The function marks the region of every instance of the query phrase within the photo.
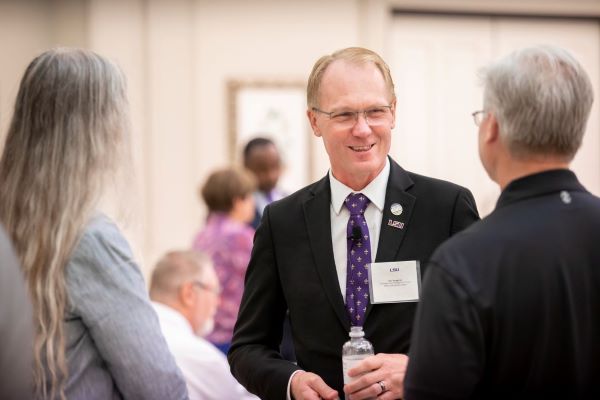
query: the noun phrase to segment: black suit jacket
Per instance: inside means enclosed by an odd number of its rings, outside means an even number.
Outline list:
[[[331,197],[329,180],[328,176],[267,207],[256,234],[251,258],[246,275],[245,288],[228,358],[234,375],[247,389],[264,399],[285,399],[288,381],[294,370],[302,369],[316,373],[343,398],[343,382],[341,356],[342,344],[347,341],[350,326],[337,276],[331,239],[330,210]],[[451,183],[407,172],[390,159],[391,164],[376,261],[420,260],[422,269],[435,248],[447,238],[479,219],[472,193],[466,189]],[[416,303],[370,304],[366,312],[364,326],[365,336],[373,343],[376,353],[407,353]],[[283,360],[279,353],[283,320],[288,307],[298,366]],[[405,211],[399,216],[392,215],[390,209],[392,203],[400,203]],[[388,226],[388,219],[404,222],[403,230]]]

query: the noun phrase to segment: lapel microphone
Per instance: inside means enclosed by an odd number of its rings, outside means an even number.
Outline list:
[[[361,240],[362,238],[362,232],[359,226],[353,226],[352,230],[352,234],[350,238],[355,242],[357,242]]]

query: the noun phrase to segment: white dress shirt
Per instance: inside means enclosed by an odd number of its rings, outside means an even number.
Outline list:
[[[374,262],[377,254],[379,237],[385,201],[386,189],[390,171],[390,166],[389,159],[386,159],[386,164],[383,170],[378,174],[376,178],[360,191],[356,192],[339,181],[329,172],[331,195],[330,217],[331,223],[332,242],[336,269],[341,292],[345,300],[346,291],[347,249],[347,226],[350,215],[349,210],[344,206],[344,202],[347,196],[352,193],[361,193],[365,195],[369,198],[370,202],[364,214],[365,219],[369,229],[372,260]]]
[[[158,315],[162,331],[170,350],[183,374],[187,384],[190,400],[258,400],[258,398],[245,390],[230,373],[229,366],[225,356],[213,345],[204,339],[195,335],[188,321],[177,311],[163,304],[152,302]]]

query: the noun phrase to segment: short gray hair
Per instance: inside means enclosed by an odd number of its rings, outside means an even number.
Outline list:
[[[551,46],[537,46],[516,51],[485,69],[482,75],[484,86],[484,108],[495,115],[499,124],[500,134],[507,144],[512,155],[518,158],[540,155],[556,156],[570,160],[574,157],[581,144],[593,101],[593,93],[591,83],[587,74],[573,56],[563,49]]]
[[[193,250],[185,251],[172,251],[167,253],[159,260],[152,273],[150,285],[150,297],[154,300],[163,300],[175,297],[181,285],[185,283],[205,274],[207,269],[213,269],[213,264],[210,258],[206,254]]]

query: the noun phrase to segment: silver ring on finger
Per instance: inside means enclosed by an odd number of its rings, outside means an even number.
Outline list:
[[[383,393],[387,391],[387,389],[385,383],[383,381],[379,381],[376,383],[378,383],[381,389],[381,393]]]

